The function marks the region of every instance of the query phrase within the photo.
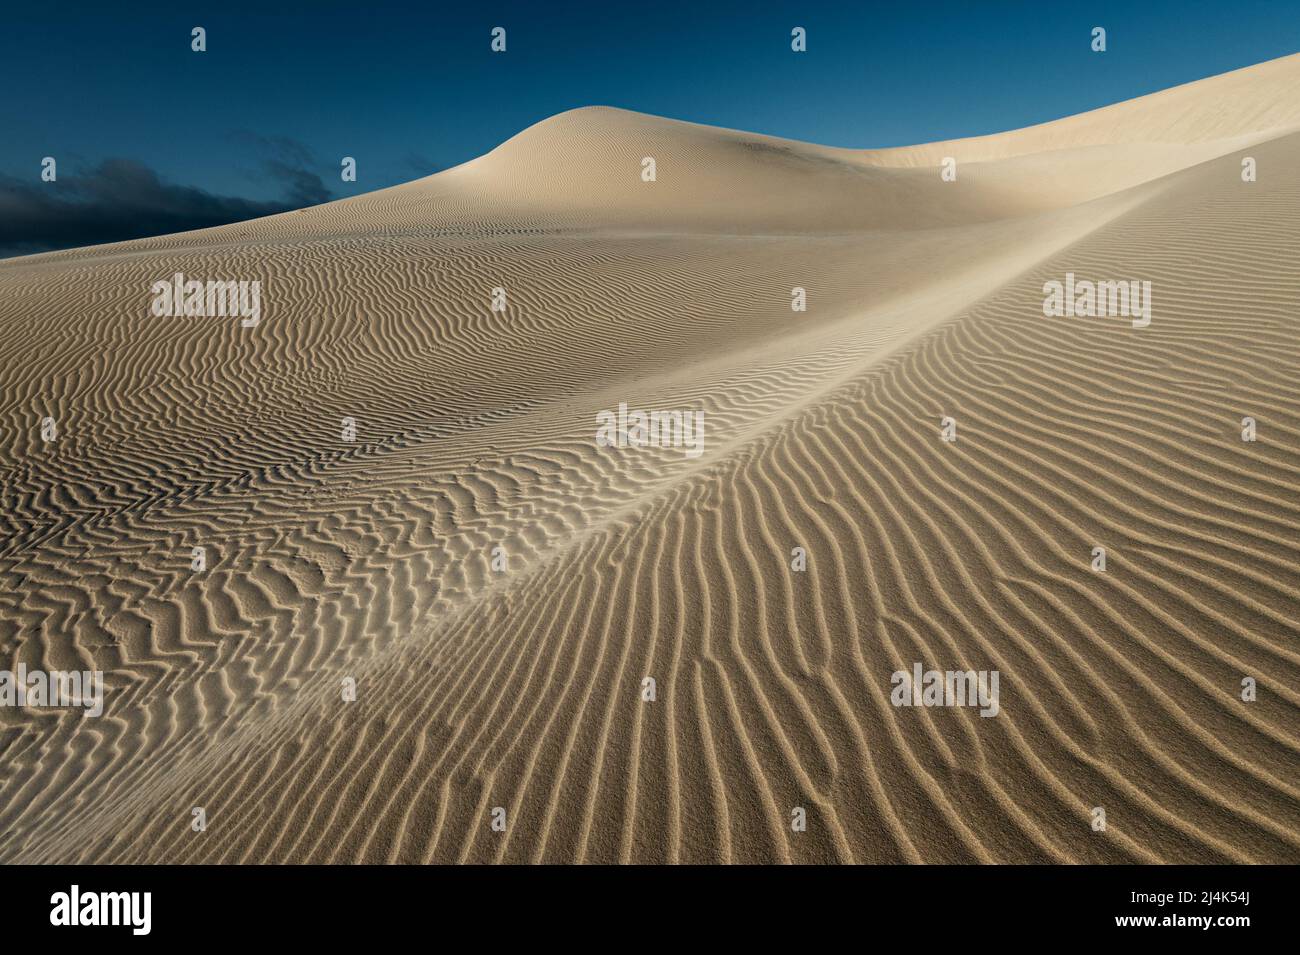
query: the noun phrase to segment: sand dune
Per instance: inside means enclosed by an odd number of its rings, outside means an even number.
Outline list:
[[[1300,862],[1300,844],[1300,76],[1298,55],[1026,130],[895,150],[838,150],[597,107],[564,113],[526,130],[482,158],[424,180],[295,213],[215,229],[0,262],[1,668],[105,671],[105,711],[0,706],[0,862]],[[174,275],[262,282],[262,321],[152,315],[149,287]],[[999,671],[1000,712],[892,705],[891,674],[913,666]],[[596,413],[619,407],[704,411],[704,450],[598,447]],[[1152,320],[1043,316],[1044,283],[1065,277],[1151,282]],[[941,418],[956,419],[958,441],[940,441]],[[791,288],[807,289],[807,312],[791,311]],[[1255,159],[1259,181],[1242,182],[1243,157]],[[1242,678],[1257,680],[1258,699],[1241,700]],[[1243,417],[1257,420],[1257,441],[1242,441]]]

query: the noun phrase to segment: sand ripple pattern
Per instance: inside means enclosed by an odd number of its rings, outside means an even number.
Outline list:
[[[566,219],[495,185],[510,151],[420,183],[257,223],[0,263],[1,667],[105,670],[108,702],[102,719],[51,709],[0,709],[0,860],[7,862],[1300,862],[1300,179],[1273,173],[1243,185],[1237,151],[1206,160],[1203,142],[1183,169],[1059,209],[1036,201],[1010,217],[989,212],[1005,181],[990,170],[954,212],[812,232],[791,208],[726,235],[726,208],[681,219],[641,205],[621,225],[583,209]],[[148,285],[180,269],[188,276],[262,279],[267,300],[262,325],[148,316]],[[706,453],[597,448],[593,415],[622,401],[645,409],[704,409]],[[891,706],[890,673],[913,664],[1001,672],[1001,714]],[[1042,284],[1064,275],[1152,280],[1154,320],[1043,318]],[[830,159],[652,127],[686,166],[737,153],[771,179],[795,164],[800,191]],[[614,163],[634,121],[586,111],[568,115]],[[1281,134],[1250,147],[1262,170],[1300,169],[1300,135]],[[929,196],[914,170],[876,169],[858,202],[898,183]],[[790,312],[793,285],[809,289],[809,312]],[[939,441],[940,417],[958,420],[959,441]],[[208,570],[190,571],[190,547],[207,547]],[[43,416],[58,419],[59,441],[40,442]],[[358,419],[357,442],[339,440],[342,416]],[[510,290],[506,314],[489,308],[496,285]],[[1258,419],[1259,441],[1240,440],[1245,415]],[[1089,569],[1093,546],[1108,550],[1106,573]],[[1258,701],[1240,701],[1244,676],[1258,680]],[[793,547],[807,549],[807,572],[789,569]],[[807,832],[790,829],[794,806],[808,811]],[[191,831],[191,808],[205,808],[208,830]],[[1106,808],[1107,831],[1092,831],[1092,807]],[[490,566],[494,546],[509,554],[506,573]],[[343,679],[356,680],[357,702],[341,702]],[[506,808],[505,832],[490,828],[493,807]]]

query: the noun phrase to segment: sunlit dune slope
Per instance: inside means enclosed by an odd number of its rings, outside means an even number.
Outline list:
[[[0,262],[0,668],[103,670],[105,713],[0,706],[0,862],[423,862],[427,861],[1300,862],[1300,157],[1300,58],[1291,57],[1041,126],[970,140],[872,152],[825,148],[603,108],[572,110],[531,127],[480,159],[420,181],[299,212],[202,231]],[[150,286],[174,275],[262,282],[262,322],[152,315]],[[1066,275],[1151,283],[1151,320],[1043,316],[1043,286]],[[1000,673],[999,711],[894,706],[891,675],[914,666]],[[702,449],[599,447],[596,414],[619,407],[704,413]],[[958,441],[940,441],[941,419],[955,422]]]

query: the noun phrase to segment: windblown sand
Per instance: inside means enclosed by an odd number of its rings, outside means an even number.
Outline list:
[[[106,710],[0,707],[0,860],[8,862],[1300,862],[1300,57],[1290,57],[1042,126],[971,140],[871,152],[824,148],[598,107],[559,114],[460,168],[359,198],[223,228],[0,262],[0,668],[104,670]],[[1000,713],[891,705],[891,673],[917,664],[1000,672]],[[152,316],[150,286],[173,276],[262,281],[263,321]],[[704,453],[596,446],[596,412],[630,407],[705,411]],[[1043,284],[1065,276],[1152,282],[1152,320],[1043,316]],[[941,441],[940,418],[956,420],[958,441]],[[791,311],[793,287],[807,289],[807,312]],[[207,548],[207,570],[190,570],[194,546]],[[356,418],[357,441],[340,440],[343,417]],[[57,440],[41,441],[42,418],[57,420]],[[656,158],[656,182],[641,181],[644,156]],[[507,289],[507,310],[492,311],[492,288]]]

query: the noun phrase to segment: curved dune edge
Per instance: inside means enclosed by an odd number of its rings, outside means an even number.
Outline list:
[[[1300,186],[1293,57],[975,145],[950,184],[917,152],[889,160],[600,109],[561,115],[473,163],[417,183],[254,223],[0,263],[4,507],[0,650],[14,666],[105,669],[109,688],[105,717],[0,708],[0,860],[23,862],[711,862],[1300,862],[1300,406],[1295,295],[1300,283]],[[174,272],[263,279],[268,303],[262,326],[149,317],[148,284]],[[596,448],[593,414],[622,402],[648,408],[703,408],[708,424],[705,455]],[[1000,671],[1001,714],[891,706],[889,674],[914,663]],[[1043,318],[1043,283],[1065,274],[1151,280],[1155,320]],[[636,177],[647,148],[662,159],[653,186]],[[1261,172],[1249,185],[1238,174],[1245,144]],[[58,418],[60,441],[43,446],[36,423]],[[358,443],[337,440],[342,415],[358,418]],[[505,316],[488,308],[494,285],[511,290]],[[211,553],[203,575],[188,570],[194,543]],[[809,312],[790,312],[793,285],[809,289]],[[960,424],[955,445],[938,440],[943,415]],[[1259,441],[1240,441],[1242,416],[1259,420]],[[1259,681],[1257,702],[1238,699],[1242,676]],[[791,547],[807,549],[807,572],[790,571]],[[1095,545],[1109,552],[1104,575],[1088,568]],[[509,553],[508,573],[492,572],[493,546]],[[342,678],[356,680],[358,701],[340,702]],[[789,829],[794,806],[807,810],[807,831]],[[207,831],[190,830],[192,808],[205,808]],[[641,701],[643,677],[655,677],[657,700]]]

